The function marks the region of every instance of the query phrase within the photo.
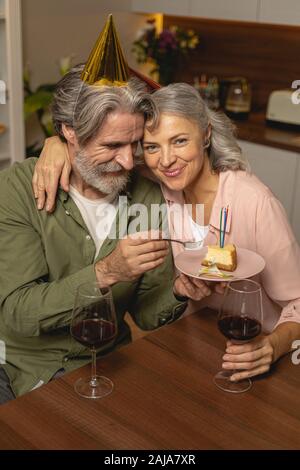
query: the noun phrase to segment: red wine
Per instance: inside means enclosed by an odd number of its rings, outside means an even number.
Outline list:
[[[230,316],[226,316],[222,318],[218,321],[218,326],[223,335],[229,339],[232,339],[242,341],[247,341],[252,339],[260,334],[261,330],[261,323],[256,319],[245,316],[238,316],[232,315]]]
[[[76,324],[71,327],[71,333],[75,340],[76,340],[83,345],[90,348],[98,348],[105,345],[115,338],[116,332],[116,325],[112,322],[100,319],[87,319],[80,321]]]

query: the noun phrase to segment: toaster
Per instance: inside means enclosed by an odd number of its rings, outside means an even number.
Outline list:
[[[300,91],[298,90],[283,89],[274,91],[270,94],[268,102],[266,117],[268,123],[291,125],[291,126],[300,127],[300,107],[299,98],[295,99],[295,95],[300,94]]]

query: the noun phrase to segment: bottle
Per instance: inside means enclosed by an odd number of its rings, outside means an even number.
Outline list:
[[[208,84],[207,82],[206,75],[204,74],[202,74],[200,78],[199,88],[199,92],[203,100],[206,101],[207,95],[207,88]]]
[[[209,79],[207,87],[207,94],[206,92],[207,104],[211,110],[218,110],[220,104],[219,101],[219,83],[217,77],[213,77]]]
[[[200,88],[199,78],[196,76],[195,78],[194,76],[194,81],[193,85],[195,89],[199,92]]]

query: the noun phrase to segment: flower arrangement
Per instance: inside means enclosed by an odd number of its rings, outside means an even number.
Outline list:
[[[188,54],[188,52],[196,48],[199,43],[199,39],[198,34],[191,29],[186,31],[176,26],[172,26],[168,29],[164,29],[161,33],[157,33],[155,22],[153,19],[147,21],[146,27],[138,33],[137,39],[134,41],[132,51],[136,56],[138,63],[150,63],[154,66],[150,73],[153,74],[159,72],[159,80],[162,85],[166,85],[172,82],[172,77],[179,58]]]

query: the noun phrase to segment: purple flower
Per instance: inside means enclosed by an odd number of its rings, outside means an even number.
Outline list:
[[[176,39],[174,35],[171,31],[167,30],[163,30],[160,35],[159,38],[158,44],[159,48],[171,49],[175,49],[177,48],[177,44]]]

